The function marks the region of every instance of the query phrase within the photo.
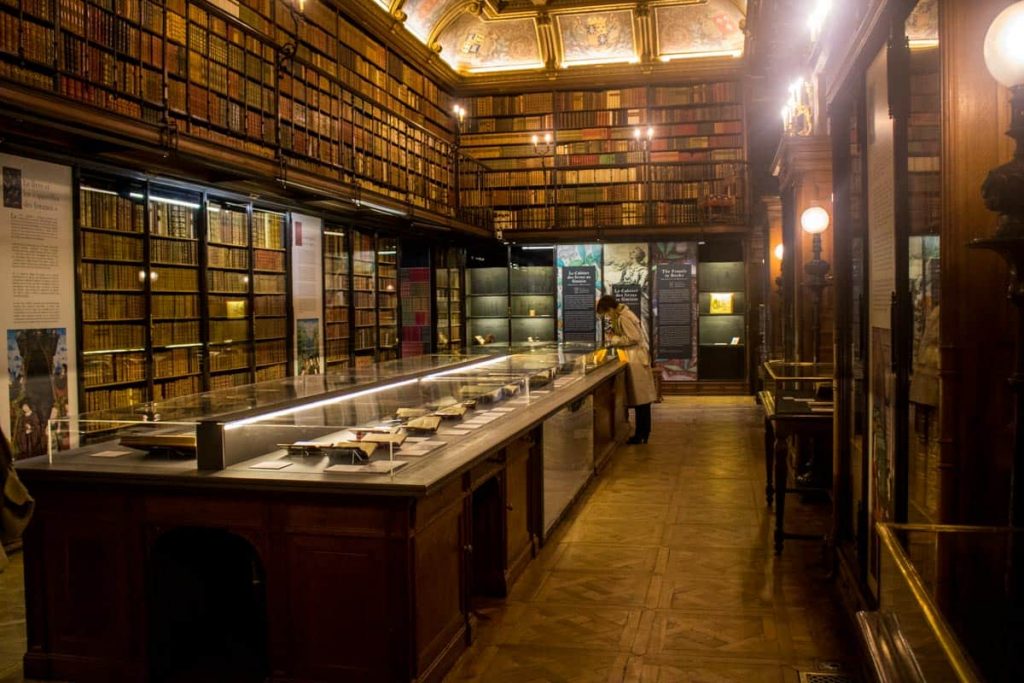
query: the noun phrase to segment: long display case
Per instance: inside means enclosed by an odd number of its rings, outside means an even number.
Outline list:
[[[63,425],[78,439],[76,448],[18,462],[19,474],[38,500],[35,517],[24,538],[29,650],[24,660],[27,678],[220,680],[243,671],[290,680],[439,680],[471,639],[474,604],[479,596],[505,596],[573,495],[628,432],[619,396],[624,394],[624,364],[589,353],[540,351],[475,357],[425,356],[330,375],[294,377],[118,411],[79,416]],[[592,451],[573,451],[571,488],[547,465],[550,430],[579,425],[583,415],[593,416]],[[70,579],[90,590],[71,590]],[[86,428],[97,419],[104,429]],[[573,417],[556,417],[568,407]]]

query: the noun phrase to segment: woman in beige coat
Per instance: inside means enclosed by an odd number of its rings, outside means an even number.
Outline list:
[[[607,345],[622,349],[625,353],[628,361],[627,376],[627,405],[634,408],[636,419],[636,427],[634,435],[626,442],[632,444],[647,444],[651,428],[651,404],[656,398],[656,390],[652,375],[648,344],[640,321],[634,313],[624,304],[619,303],[612,295],[604,295],[599,300],[597,306],[597,314],[610,322],[611,334],[606,337]]]

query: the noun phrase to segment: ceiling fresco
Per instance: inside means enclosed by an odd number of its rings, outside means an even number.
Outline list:
[[[604,63],[637,61],[638,57],[634,39],[634,19],[632,10],[557,15],[557,27],[562,49],[562,58],[561,62],[563,66]]]
[[[906,21],[906,30],[907,36],[912,46],[920,46],[938,44],[938,5],[937,0],[920,0]]]
[[[389,11],[413,36],[433,50],[455,71],[465,74],[480,74],[495,71],[524,71],[598,64],[626,63],[704,57],[733,59],[742,55],[745,40],[744,25],[747,0],[371,0]]]
[[[745,17],[736,5],[728,0],[711,0],[700,4],[664,6],[655,8],[659,59],[666,60],[696,55],[715,54],[740,56],[744,46],[744,36],[741,26]]]
[[[425,43],[429,40],[431,32],[443,17],[447,10],[456,5],[463,4],[461,0],[407,0],[402,7],[402,11],[406,14],[405,26],[412,34]]]
[[[486,21],[473,14],[461,14],[442,31],[437,41],[441,48],[441,57],[456,71],[468,73],[488,71],[521,70],[543,67],[536,22],[532,18]]]

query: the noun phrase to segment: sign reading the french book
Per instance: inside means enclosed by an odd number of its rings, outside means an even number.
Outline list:
[[[641,305],[641,286],[638,284],[616,284],[612,286],[612,294],[618,302],[624,304],[636,315],[639,320],[642,320]]]
[[[563,339],[567,342],[594,342],[596,338],[595,293],[595,266],[569,266],[563,268]]]
[[[686,265],[658,265],[656,279],[658,298],[657,320],[660,357],[669,357],[688,358],[692,356],[693,331],[692,324],[692,274],[690,266]]]
[[[45,454],[48,448],[63,449],[77,445],[67,421],[54,421],[77,413],[76,329],[75,324],[73,201],[71,168],[0,153],[2,192],[0,199],[0,286],[6,294],[0,298],[0,330],[6,342],[6,352],[0,361],[3,371],[0,381],[0,424],[12,443],[16,459]]]

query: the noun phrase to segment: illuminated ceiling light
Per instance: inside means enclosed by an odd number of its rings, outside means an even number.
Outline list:
[[[830,221],[830,217],[826,209],[819,206],[811,206],[804,211],[801,215],[800,221],[802,229],[807,233],[813,235],[819,235],[829,227]]]
[[[476,74],[535,69],[545,66],[540,62],[529,63],[493,65],[477,67],[473,67],[463,70],[467,73]],[[458,68],[454,64],[453,67]]]
[[[114,191],[92,187],[82,185],[84,186],[80,186],[80,190],[96,193],[118,196],[118,193]]]
[[[820,35],[831,8],[831,0],[815,0],[815,4],[808,17],[807,24],[810,31],[812,40],[816,41]]]
[[[619,63],[636,63],[640,60],[635,56],[623,56],[591,58],[587,59],[574,60],[570,62],[564,62],[560,65],[563,68],[582,66],[612,64]]]
[[[740,58],[743,54],[743,48],[732,50],[722,50],[693,52],[673,54],[664,54],[659,56],[659,61],[666,63],[676,60],[706,58],[721,57]]]

